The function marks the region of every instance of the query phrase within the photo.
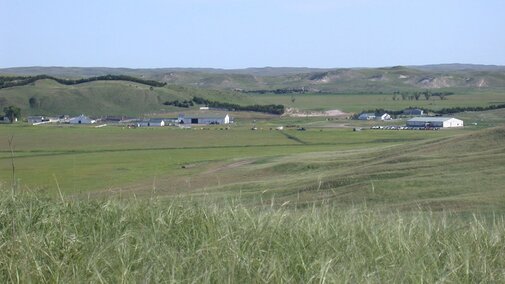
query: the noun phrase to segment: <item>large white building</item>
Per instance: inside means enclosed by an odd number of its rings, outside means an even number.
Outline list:
[[[461,120],[455,118],[449,117],[414,117],[416,118],[409,119],[407,122],[407,126],[410,127],[437,127],[441,128],[458,127],[463,127],[465,123]]]

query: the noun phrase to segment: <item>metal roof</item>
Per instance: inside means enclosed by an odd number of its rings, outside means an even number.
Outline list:
[[[423,122],[443,122],[451,119],[455,119],[452,117],[417,117],[410,119],[407,121],[412,122],[416,121]]]

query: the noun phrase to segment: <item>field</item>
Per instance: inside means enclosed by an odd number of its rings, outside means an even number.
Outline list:
[[[501,140],[502,110],[492,112],[463,114],[468,121],[479,121],[477,126],[471,125],[459,130],[423,131],[399,131],[367,130],[355,132],[349,127],[331,127],[352,123],[346,120],[328,121],[323,119],[287,118],[258,121],[239,121],[228,130],[222,127],[206,127],[189,129],[167,128],[128,129],[123,127],[92,127],[3,125],[0,129],[2,135],[0,158],[0,178],[5,188],[12,183],[11,158],[7,138],[13,136],[15,173],[15,181],[22,190],[34,190],[57,196],[58,190],[71,197],[104,197],[113,195],[130,196],[156,195],[227,196],[240,196],[246,201],[261,195],[265,200],[275,199],[278,203],[293,202],[300,204],[323,200],[345,204],[352,203],[408,209],[423,206],[468,211],[477,209],[486,211],[503,210],[502,184],[505,179]],[[278,125],[304,125],[308,131],[298,131],[294,128],[287,128],[283,131],[271,130]],[[489,121],[486,126],[479,125],[482,120]],[[251,125],[258,126],[256,132],[250,129]]]
[[[376,122],[359,122],[340,118],[275,116],[250,113],[235,113],[236,123],[230,126],[206,126],[181,129],[175,127],[130,129],[118,126],[105,127],[57,125],[30,126],[25,123],[0,126],[0,282],[80,282],[85,279],[91,282],[211,282],[216,283],[271,282],[426,282],[483,283],[504,282],[505,214],[505,109],[482,112],[467,112],[454,115],[465,120],[465,128],[434,131],[369,130]],[[359,109],[361,100],[375,107],[403,107],[407,102],[390,100],[389,95],[304,95],[296,98],[293,106],[307,111],[339,108],[351,112]],[[478,99],[471,95],[455,95],[444,101],[423,102],[433,107],[483,105],[502,100],[499,93],[488,92]],[[292,103],[287,96],[258,96],[256,101]],[[389,123],[403,125],[404,119]],[[281,125],[286,127],[281,132],[274,129]],[[236,98],[245,102],[252,98]]]

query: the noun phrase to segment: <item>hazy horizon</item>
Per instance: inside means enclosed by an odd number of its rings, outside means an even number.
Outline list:
[[[50,66],[16,66],[0,67],[0,69],[28,68],[99,68],[122,69],[204,69],[227,70],[261,69],[273,68],[312,69],[356,69],[379,68],[387,68],[400,66],[403,67],[420,67],[427,66],[460,65],[488,66],[505,67],[505,65],[495,64],[464,63],[435,63],[433,64],[411,65],[398,65],[376,66],[355,66],[343,67],[339,66],[329,67],[322,67],[300,66],[255,66],[236,68],[225,68],[205,66],[201,67],[189,67],[176,66],[156,67],[135,67],[113,66],[56,66],[58,65]]]
[[[316,0],[312,1],[294,0],[257,1],[241,0],[188,0],[183,2],[155,0],[142,1],[74,1],[52,0],[40,2],[24,2],[5,0],[0,11],[0,24],[5,28],[0,30],[0,68],[39,66],[44,67],[172,68],[201,68],[234,69],[273,67],[308,68],[362,68],[448,64],[505,65],[505,39],[502,35],[505,19],[501,14],[505,9],[505,2],[496,0],[473,1],[463,0],[408,2],[397,0],[374,1],[370,0]]]

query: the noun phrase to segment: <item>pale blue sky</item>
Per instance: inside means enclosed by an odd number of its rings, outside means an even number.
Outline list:
[[[234,68],[273,66],[338,67],[366,67],[447,63],[465,63],[505,65],[505,0],[425,0],[421,1],[393,0],[374,1],[370,0],[184,0],[179,1],[145,0],[132,1],[126,0],[48,0],[42,1],[0,0],[0,67],[33,66],[63,66],[146,67],[199,67]]]

